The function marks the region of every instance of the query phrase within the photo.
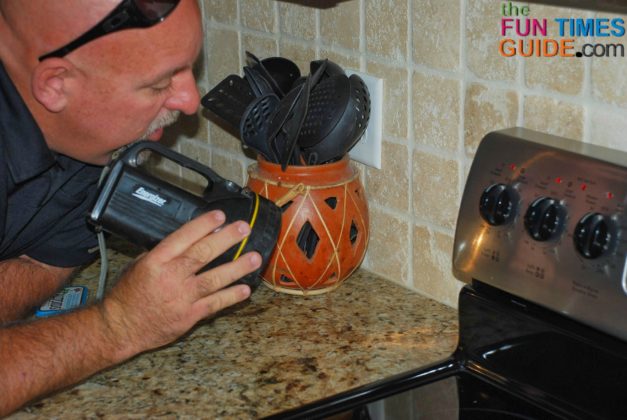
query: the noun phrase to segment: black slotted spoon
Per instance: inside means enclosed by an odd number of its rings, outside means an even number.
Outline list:
[[[276,113],[280,103],[279,98],[272,93],[257,97],[247,108],[241,120],[240,129],[240,137],[244,145],[254,150],[270,162],[279,163],[279,157],[271,150],[267,140],[269,127],[273,117]]]

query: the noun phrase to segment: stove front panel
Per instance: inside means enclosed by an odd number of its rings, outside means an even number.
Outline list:
[[[453,263],[457,276],[466,282],[476,279],[551,309],[627,341],[627,166],[627,153],[616,151],[519,128],[491,133],[484,138],[473,161],[460,208],[455,240]]]

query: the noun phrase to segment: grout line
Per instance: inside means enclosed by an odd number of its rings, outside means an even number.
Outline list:
[[[410,230],[408,233],[408,261],[406,287],[414,288],[414,250],[415,246],[413,233],[415,228],[414,205],[413,170],[413,159],[415,143],[414,132],[413,103],[413,73],[410,68],[407,72],[407,108],[408,112],[406,133],[407,137],[408,158],[406,163],[407,167],[409,189],[408,190],[408,223]],[[407,63],[413,64],[413,31],[412,22],[414,17],[413,0],[407,0],[408,15],[407,24],[406,59]]]
[[[314,41],[315,49],[315,58],[320,60],[321,54],[322,35],[321,32],[321,13],[320,9],[315,9],[315,37]]]
[[[431,231],[445,234],[453,236],[455,231],[455,227],[449,227],[436,224],[425,218],[415,216],[410,213],[380,204],[374,201],[369,201],[368,206],[384,214],[395,218],[409,224],[412,230],[414,226],[421,226],[429,228]]]
[[[359,0],[360,29],[359,50],[359,65],[360,71],[365,71],[367,59],[366,58],[367,51],[366,50],[366,9],[365,0]]]
[[[466,93],[468,85],[468,76],[470,73],[467,66],[467,57],[466,16],[468,16],[467,10],[468,4],[466,0],[461,0],[460,5],[460,51],[458,72],[460,73],[460,87],[459,120],[459,133],[457,154],[456,159],[458,163],[458,196],[460,200],[463,193],[466,170],[467,162],[466,162],[465,139],[465,111]]]

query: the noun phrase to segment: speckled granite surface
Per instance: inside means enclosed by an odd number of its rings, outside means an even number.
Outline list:
[[[359,271],[332,293],[308,297],[279,294],[262,285],[248,301],[198,326],[184,338],[167,347],[138,356],[124,364],[96,375],[76,387],[35,403],[10,417],[14,419],[31,418],[187,418],[238,419],[257,418],[294,407],[444,358],[452,352],[457,338],[456,311],[366,272]],[[98,268],[97,263],[83,271],[73,284],[86,284],[95,296]],[[115,275],[128,261],[132,251],[112,252],[111,272]]]

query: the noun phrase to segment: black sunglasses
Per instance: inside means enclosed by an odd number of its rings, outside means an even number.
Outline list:
[[[96,25],[76,39],[62,47],[54,51],[39,57],[39,62],[51,57],[62,57],[83,45],[99,37],[125,29],[150,27],[164,20],[176,7],[181,0],[124,0],[110,13]]]

